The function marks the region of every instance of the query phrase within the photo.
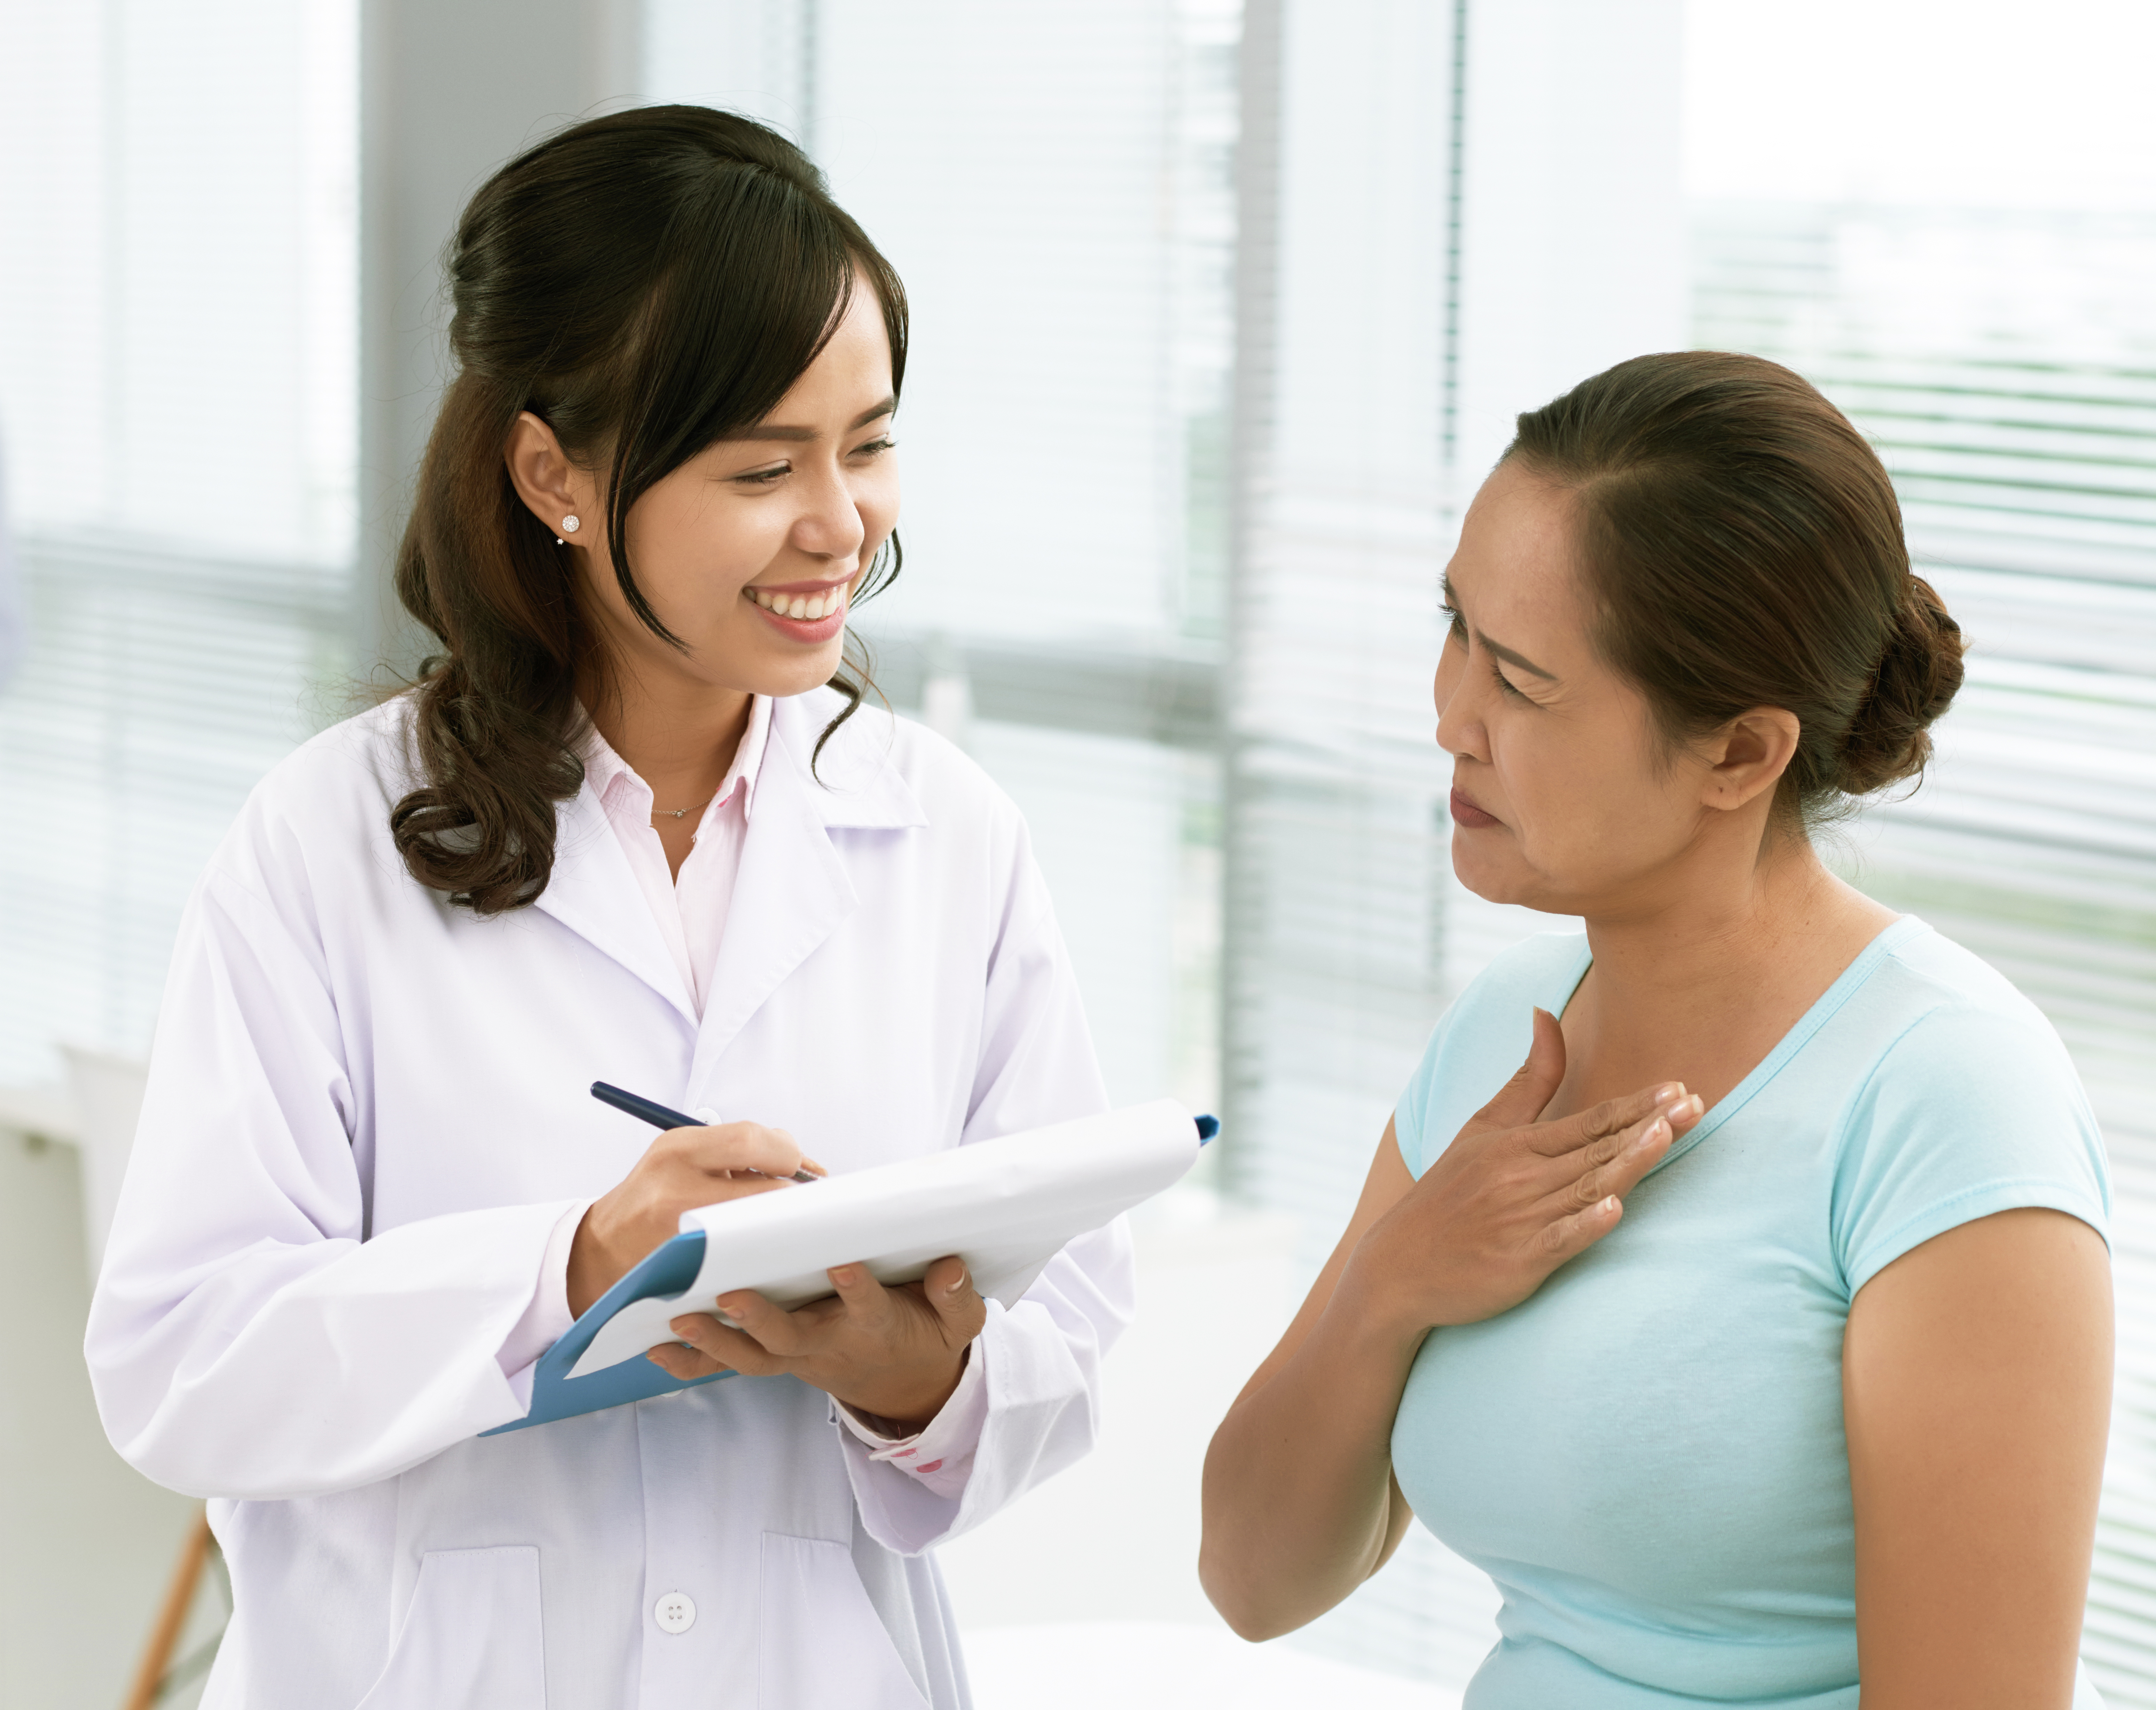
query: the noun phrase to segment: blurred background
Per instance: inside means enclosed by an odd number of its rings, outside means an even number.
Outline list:
[[[1449,1704],[1493,1636],[1488,1584],[1419,1532],[1361,1594],[1299,1636],[1255,1650],[1227,1636],[1195,1587],[1196,1472],[1205,1436],[1337,1236],[1398,1089],[1450,993],[1540,917],[1481,904],[1453,881],[1430,699],[1439,574],[1460,514],[1522,410],[1626,355],[1692,345],[1765,353],[1811,377],[1875,440],[1897,481],[1917,557],[1974,637],[1969,677],[1925,788],[1837,835],[1833,858],[1859,883],[1989,958],[2046,1008],[2071,1045],[2105,1124],[2117,1179],[2121,1382],[2085,1651],[2110,1703],[2156,1707],[2156,9],[2138,0],[0,0],[0,435],[11,550],[0,550],[0,1706],[119,1704],[164,1600],[193,1507],[136,1479],[103,1444],[77,1352],[90,1281],[177,914],[203,861],[257,776],[413,659],[383,574],[442,368],[438,258],[458,208],[494,166],[565,121],[629,104],[690,100],[753,112],[798,139],[907,280],[916,331],[903,416],[906,575],[861,617],[890,699],[966,745],[1031,819],[1119,1101],[1172,1093],[1225,1121],[1204,1179],[1145,1214],[1147,1315],[1110,1366],[1108,1447],[946,1557],[983,1708],[1235,1696],[1245,1703]],[[224,1609],[213,1565],[185,1608],[164,1702],[190,1702]]]

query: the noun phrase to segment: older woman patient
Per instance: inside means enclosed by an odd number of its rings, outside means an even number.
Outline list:
[[[1586,931],[1537,936],[1496,959],[1442,1019],[1381,1140],[1356,1214],[1296,1318],[1219,1428],[1207,1460],[1203,1578],[1214,1602],[1245,1637],[1278,1635],[1330,1609],[1384,1563],[1415,1516],[1497,1583],[1501,1638],[1466,1694],[1470,1710],[1631,1710],[1705,1703],[1848,1710],[2083,1710],[2099,1702],[2076,1661],[2108,1415],[2112,1358],[2106,1162],[2090,1108],[2056,1034],[2005,978],[1914,917],[1897,917],[1825,870],[1809,832],[1856,799],[1917,778],[1962,674],[1960,633],[1932,588],[1910,572],[1895,495],[1878,459],[1842,415],[1795,374],[1756,358],[1700,352],[1636,358],[1531,413],[1470,511],[1445,582],[1452,626],[1436,671],[1437,741],[1454,758],[1455,869],[1478,896],[1584,919]]]

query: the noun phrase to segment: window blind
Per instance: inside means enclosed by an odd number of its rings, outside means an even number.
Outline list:
[[[0,841],[0,1081],[40,1081],[57,1074],[51,1046],[63,1040],[135,1053],[146,1047],[180,907],[212,847],[257,777],[315,727],[348,709],[340,649],[353,522],[357,0],[213,0],[182,9],[128,0],[90,8],[0,0],[0,37],[10,44],[11,96],[0,110],[0,389],[14,531],[32,618],[28,655],[0,701],[0,785],[9,834]]]
[[[138,1053],[150,1040],[178,916],[197,877],[257,778],[311,731],[350,710],[341,676],[346,592],[340,573],[300,570],[280,560],[216,559],[80,533],[32,537],[23,552],[34,644],[11,693],[0,698],[0,788],[8,799],[10,833],[0,847],[0,1082],[37,1081],[53,1076],[52,1045],[64,1040]]]

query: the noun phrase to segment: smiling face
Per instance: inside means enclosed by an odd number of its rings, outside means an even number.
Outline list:
[[[617,679],[643,691],[716,690],[787,697],[824,684],[839,667],[850,604],[897,520],[899,485],[891,429],[895,408],[890,347],[880,305],[867,280],[858,278],[847,312],[822,351],[763,421],[708,446],[649,488],[630,509],[625,534],[634,580],[654,614],[685,648],[675,649],[639,620],[627,603],[608,547],[597,474],[560,459],[518,485],[540,518],[559,533],[561,505],[581,521],[570,541],[588,609],[595,614]],[[527,415],[511,449],[511,471],[521,477],[547,462],[552,432]]]
[[[1589,629],[1589,612],[1574,566],[1570,496],[1518,465],[1505,464],[1486,481],[1470,509],[1445,581],[1451,624],[1436,675],[1437,741],[1453,757],[1453,865],[1462,882],[1482,898],[1560,913],[1595,916],[1665,906],[1690,853],[1736,830],[1731,809],[1757,804],[1762,825],[1765,811],[1757,780],[1732,794],[1727,786],[1746,763],[1745,738],[1665,752],[1642,695],[1598,655]]]

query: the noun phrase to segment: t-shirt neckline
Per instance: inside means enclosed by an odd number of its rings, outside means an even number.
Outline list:
[[[1886,957],[1906,940],[1930,929],[1918,917],[1904,914],[1881,929],[1773,1048],[1735,1087],[1707,1111],[1691,1131],[1679,1139],[1648,1173],[1654,1173],[1690,1151],[1718,1129],[1772,1081],[1861,986]],[[1560,1020],[1593,964],[1592,951],[1583,932],[1579,963],[1555,1004],[1544,1006]]]

